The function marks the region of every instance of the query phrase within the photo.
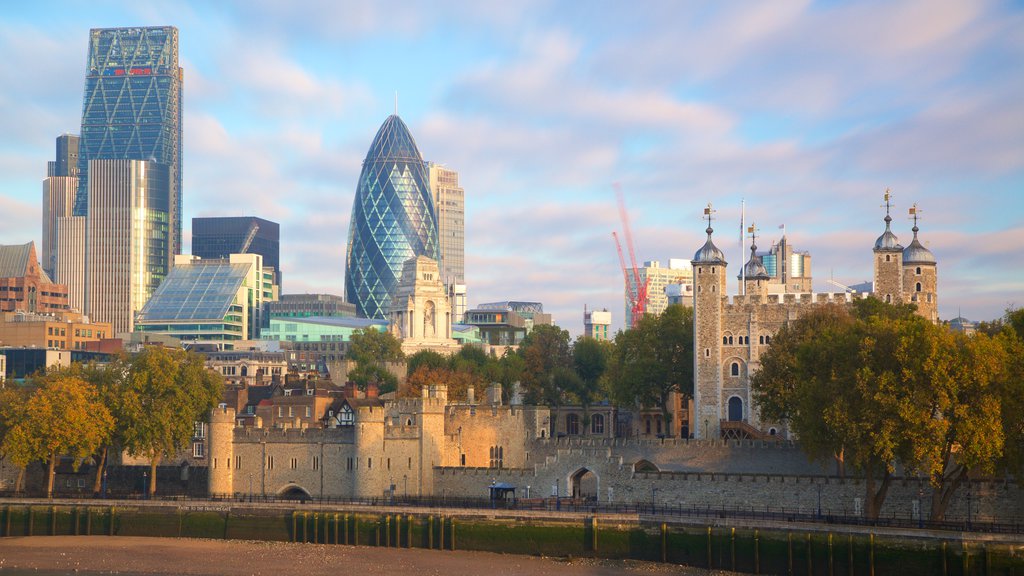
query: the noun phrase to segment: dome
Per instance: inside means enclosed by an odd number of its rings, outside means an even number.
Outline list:
[[[897,237],[892,232],[890,228],[891,218],[888,214],[885,218],[886,228],[884,232],[876,241],[874,247],[874,251],[903,251],[903,246],[899,244]]]
[[[706,243],[695,254],[693,261],[694,264],[712,264],[710,263],[726,265],[726,263],[723,252],[716,247],[713,242],[711,237],[713,230],[710,226],[706,230],[708,237]]]
[[[917,234],[919,229],[916,225],[912,228],[914,235],[912,242],[903,250],[903,260],[904,264],[935,264],[936,260],[932,252],[919,242]]]
[[[345,287],[346,300],[355,304],[358,317],[385,319],[390,306],[391,295],[395,290],[405,262],[420,255],[440,261],[437,225],[427,169],[407,125],[395,114],[387,118],[378,131],[364,160],[353,203],[346,256]]]
[[[743,266],[743,273],[737,278],[744,279],[769,279],[770,276],[763,264],[761,257],[756,255],[756,245],[751,244],[751,256],[747,263]]]

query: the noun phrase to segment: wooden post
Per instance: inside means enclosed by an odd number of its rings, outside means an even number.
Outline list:
[[[962,544],[963,556],[963,574],[968,576],[970,563],[969,560],[969,552],[967,542],[963,540]]]
[[[349,542],[349,515],[345,513],[344,518],[344,522],[343,526],[344,534],[343,543],[348,546]]]
[[[853,576],[855,568],[854,566],[854,562],[853,541],[852,534],[848,534],[848,560],[849,572],[850,576]]]
[[[32,536],[34,531],[34,517],[32,508],[29,506],[27,507],[28,517],[28,536]]]
[[[596,516],[591,518],[592,542],[592,551],[596,556],[598,552],[598,521]]]
[[[735,527],[731,527],[731,570],[734,571],[736,570],[736,561],[735,538]]]
[[[428,549],[434,549],[433,539],[434,541],[434,530],[433,526],[434,522],[433,515],[428,516]]]
[[[870,532],[869,539],[869,572],[870,576],[874,576],[875,572],[874,553],[874,534]]]
[[[91,535],[91,507],[87,507],[86,512],[86,534],[87,536]]]
[[[759,533],[758,529],[755,529],[754,538],[754,570],[755,574],[759,574]]]
[[[313,513],[313,544],[319,543],[319,513]]]
[[[333,516],[333,522],[334,526],[333,535],[333,544],[337,545],[339,542],[339,514],[335,513]]]
[[[807,532],[806,537],[807,565],[807,572],[808,576],[813,576],[813,566],[812,549],[812,545],[811,534]]]
[[[6,505],[4,510],[5,522],[5,526],[3,534],[4,537],[9,537],[11,532],[10,525],[10,504]]]
[[[829,576],[834,576],[834,562],[833,539],[833,534],[829,531],[828,538],[828,554]]]
[[[788,547],[788,574],[793,575],[793,559],[792,536],[792,532],[787,533]]]
[[[707,567],[710,571],[713,567],[712,548],[712,529],[709,525],[707,528]]]
[[[942,559],[942,572],[943,576],[948,576],[947,553],[947,542],[943,541],[941,549]]]
[[[667,562],[667,523],[663,522],[661,524],[661,559],[662,563]]]
[[[57,518],[57,510],[56,506],[51,506],[50,523],[50,536],[56,536]]]
[[[109,510],[109,524],[108,531],[110,536],[113,536],[115,533],[115,518],[116,514],[115,509],[112,505]]]
[[[391,547],[391,516],[386,514],[385,519],[385,547]]]
[[[450,517],[450,549],[455,552],[456,549],[456,522],[455,517]]]
[[[353,515],[353,542],[354,546],[359,544],[359,520],[358,516]]]
[[[413,518],[411,514],[407,515],[407,520],[406,524],[407,528],[407,547],[412,549],[413,545]]]
[[[80,516],[80,512],[78,506],[74,506],[72,510],[73,526],[73,535],[78,536],[79,534]]]

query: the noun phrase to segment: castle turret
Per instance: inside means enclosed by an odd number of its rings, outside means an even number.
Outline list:
[[[917,225],[918,211],[916,203],[910,208],[909,212],[914,221],[912,242],[902,252],[904,301],[915,304],[919,315],[934,323],[938,322],[937,303],[937,262],[932,252],[919,242],[918,235],[919,229]]]
[[[208,453],[209,459],[208,486],[210,496],[227,495],[234,495],[234,446],[235,410],[226,406],[222,406],[212,409],[208,435],[209,447]]]
[[[897,237],[891,232],[890,197],[887,189],[885,196],[886,215],[884,219],[885,223],[885,231],[876,241],[873,249],[874,255],[874,272],[873,295],[882,300],[889,303],[902,303],[904,294],[903,285],[903,246],[899,244]]]
[[[690,424],[695,438],[717,438],[720,434],[721,402],[722,386],[720,369],[723,303],[726,296],[726,271],[727,263],[722,252],[713,244],[711,223],[713,210],[709,204],[705,211],[708,222],[706,243],[696,252],[692,263],[694,283],[694,320],[695,338],[694,381],[694,413],[695,421]]]
[[[743,273],[737,277],[743,281],[746,295],[755,295],[764,298],[767,294],[767,286],[770,279],[771,278],[763,264],[761,257],[757,255],[756,237],[753,226],[750,227],[752,241],[750,258],[744,267]]]
[[[433,467],[444,465],[444,416],[447,403],[447,386],[442,384],[423,387],[419,415],[421,430],[420,436],[419,459],[420,463],[419,470],[418,495],[433,494]]]

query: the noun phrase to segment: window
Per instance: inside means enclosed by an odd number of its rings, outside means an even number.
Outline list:
[[[492,446],[489,451],[490,455],[490,468],[503,468],[503,447],[499,446]]]
[[[235,456],[235,466],[236,470],[240,470],[241,468],[241,457],[239,456]]]
[[[723,337],[723,345],[727,345],[728,343],[728,337],[724,336]]]
[[[738,377],[739,375],[739,365],[736,361],[731,364],[731,368],[730,370],[731,376]]]
[[[891,303],[891,295],[887,294],[885,297],[886,304],[887,303]]]
[[[372,469],[372,458],[368,458],[367,467],[367,469]]]
[[[660,417],[661,416],[657,417],[656,418],[656,432],[658,435],[662,434],[662,421]]]
[[[205,437],[206,424],[203,422],[194,422],[194,438],[197,438],[201,439]]]
[[[297,458],[291,458],[290,461],[290,468],[293,470],[297,469]]]
[[[922,270],[920,266],[918,266],[917,268],[916,266],[915,272],[918,276],[919,275],[922,273]]]
[[[387,470],[390,470],[391,468],[391,459],[389,456],[386,461],[386,466]]]
[[[311,416],[311,408],[310,406],[306,406],[305,409],[305,416],[306,418],[310,418]]]
[[[605,424],[604,419],[604,415],[600,414],[596,414],[592,416],[591,423],[591,434],[603,434]]]
[[[194,442],[193,445],[193,458],[204,458],[204,444],[201,442]]]
[[[412,458],[410,457],[408,457],[408,469],[412,470]]]
[[[279,406],[278,408],[278,412],[277,416],[280,418],[281,417],[283,417],[283,407]]]
[[[460,465],[462,466],[466,466],[466,456],[465,454],[461,454],[460,457]]]
[[[288,409],[288,415],[289,417],[293,417],[294,415],[294,408],[291,406],[289,406]]]
[[[269,454],[266,458],[266,466],[267,470],[273,470],[274,468],[274,457],[270,455]]]
[[[915,288],[916,288],[916,292],[921,292],[922,290],[922,284],[919,282],[917,282]]]
[[[354,470],[354,458],[352,457],[348,457],[347,460],[346,464],[346,468],[349,472]]]
[[[885,258],[886,263],[891,261],[891,256],[887,254]]]
[[[566,417],[566,433],[570,435],[579,435],[579,416],[576,414],[568,414]]]
[[[759,336],[759,344],[763,345],[765,343],[763,334],[762,336]]]
[[[319,470],[320,466],[320,460],[319,456],[313,456],[312,461],[312,469],[315,470]]]

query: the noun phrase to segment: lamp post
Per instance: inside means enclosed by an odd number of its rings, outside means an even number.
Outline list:
[[[919,487],[918,500],[918,523],[919,529],[923,528],[923,488]]]
[[[143,475],[143,498],[148,500],[148,472],[144,470]]]
[[[252,485],[253,477],[252,473],[248,473],[249,491],[249,501],[252,502],[253,500],[253,494]]]
[[[820,482],[817,486],[817,497],[818,495],[817,504],[817,516],[819,520],[822,516],[821,505],[821,485]]]
[[[104,499],[106,498],[107,490],[107,470],[105,465],[102,475],[102,481],[101,492]]]

